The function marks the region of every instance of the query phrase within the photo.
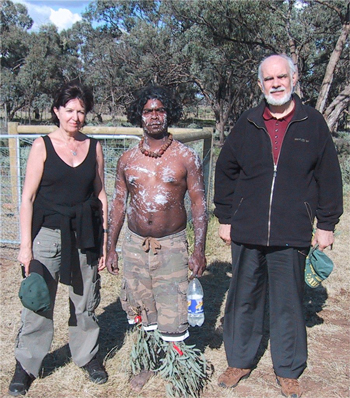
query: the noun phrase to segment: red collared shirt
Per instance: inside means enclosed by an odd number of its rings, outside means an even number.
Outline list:
[[[275,165],[278,160],[283,140],[288,126],[292,119],[295,109],[295,105],[291,112],[282,118],[280,119],[275,118],[271,113],[268,107],[266,106],[263,114],[263,118],[265,123],[266,128],[270,137],[272,146],[272,152]]]

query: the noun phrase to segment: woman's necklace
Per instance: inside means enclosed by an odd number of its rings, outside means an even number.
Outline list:
[[[75,149],[68,148],[70,147],[68,145],[69,141],[69,137],[68,139],[64,137],[66,135],[61,131],[62,138],[64,142],[64,144],[71,153],[73,156],[77,156],[77,150],[79,145],[77,144],[75,148]],[[70,137],[73,139],[71,140],[77,142],[79,141],[74,138],[76,137]]]
[[[68,143],[66,142],[65,144],[68,149],[72,154],[73,156],[77,156],[77,148],[74,150],[73,150],[68,147]]]
[[[156,152],[151,151],[144,148],[144,136],[139,143],[139,148],[142,154],[154,158],[160,158],[165,152],[171,144],[173,140],[173,137],[171,133],[169,133],[167,141],[162,145],[160,149]]]

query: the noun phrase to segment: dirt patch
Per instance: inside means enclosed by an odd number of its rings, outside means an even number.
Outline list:
[[[101,355],[105,360],[106,368],[109,374],[109,381],[103,385],[95,385],[89,382],[83,372],[71,362],[68,344],[68,308],[67,289],[64,285],[59,285],[55,314],[55,334],[51,351],[44,360],[42,373],[39,379],[35,380],[26,397],[31,398],[70,398],[103,397],[124,398],[128,397],[151,398],[162,398],[166,396],[164,382],[157,376],[151,378],[140,393],[133,392],[129,386],[129,355],[131,342],[130,331],[118,297],[120,288],[121,276],[113,277],[105,271],[102,275],[102,300],[97,312],[101,330]],[[309,355],[308,366],[300,380],[304,390],[303,398],[345,398],[349,396],[349,360],[350,356],[349,283],[349,236],[350,214],[349,208],[342,218],[337,230],[336,242],[333,251],[327,250],[327,254],[334,260],[335,268],[329,278],[318,289],[305,289],[305,317],[307,322]],[[217,384],[217,378],[227,367],[222,338],[222,320],[227,291],[230,279],[230,249],[222,244],[217,235],[217,222],[213,220],[209,231],[207,248],[208,268],[201,280],[203,285],[206,321],[201,328],[190,328],[190,336],[187,342],[200,348],[214,369],[212,379],[202,394],[202,398],[281,398],[280,390],[274,376],[270,354],[269,345],[263,352],[259,363],[248,379],[244,380],[233,390],[221,389]],[[20,322],[21,305],[17,295],[21,276],[19,265],[16,261],[18,247],[2,247],[0,273],[1,279],[1,344],[0,397],[6,397],[8,385],[12,376],[14,365],[13,347]]]

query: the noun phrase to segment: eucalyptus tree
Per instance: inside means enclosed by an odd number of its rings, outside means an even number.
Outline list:
[[[225,127],[231,119],[233,123],[245,109],[258,103],[260,94],[256,84],[256,74],[259,60],[272,53],[286,53],[291,55],[299,70],[300,86],[297,91],[305,102],[315,106],[326,67],[340,32],[339,17],[326,1],[280,0],[265,1],[245,0],[238,1],[226,0],[193,0],[131,1],[127,0],[113,1],[97,1],[91,3],[84,17],[90,28],[82,43],[80,51],[84,64],[84,72],[91,80],[98,83],[101,102],[112,103],[112,109],[119,103],[127,103],[130,91],[150,82],[175,86],[183,97],[190,91],[190,100],[194,101],[196,90],[212,108],[216,121],[216,128],[223,143]],[[346,88],[344,63],[340,57],[336,67],[340,77],[334,78],[328,94],[329,103],[335,98],[334,93]],[[332,1],[340,7],[341,0]]]
[[[33,24],[32,18],[28,15],[27,8],[23,4],[19,3],[14,3],[10,0],[2,0],[2,6],[0,10],[0,25],[1,33],[9,32],[10,27],[15,26],[24,30],[30,29]]]
[[[343,45],[349,26],[349,13],[344,1],[336,0],[329,2],[323,0],[313,1],[291,0],[256,1],[244,0],[237,2],[229,0],[208,0],[204,2],[197,0],[163,0],[184,37],[187,44],[183,48],[193,57],[190,73],[203,94],[211,105],[214,112],[221,142],[224,138],[224,126],[231,117],[234,121],[244,109],[253,105],[258,100],[259,96],[255,83],[257,66],[262,57],[275,53],[288,53],[299,68],[300,87],[296,90],[305,102],[315,105],[318,98],[323,76],[327,80],[326,64],[332,64],[334,53],[337,49],[337,56],[333,71],[337,68],[337,77],[333,74],[333,83],[328,93],[329,101],[334,108],[333,119],[337,118],[346,105],[348,81],[346,67],[349,54],[349,47]],[[340,93],[337,101],[331,101]]]
[[[125,88],[128,81],[127,67],[132,64],[121,33],[113,28],[109,29],[103,24],[93,27],[92,22],[85,18],[84,20],[75,24],[66,33],[67,43],[73,46],[76,46],[82,66],[81,71],[81,76],[87,84],[93,87],[95,101],[94,112],[100,121],[103,113],[109,113],[115,116],[118,108],[124,101],[127,96]]]
[[[1,64],[1,102],[4,108],[6,117],[12,120],[17,110],[21,109],[25,103],[24,97],[18,81],[18,75],[25,62],[25,58],[29,50],[29,35],[28,30],[33,26],[33,21],[28,14],[26,7],[21,4],[15,4],[9,0],[4,0],[0,10],[1,48],[0,47],[1,54],[0,60]]]
[[[344,2],[336,1],[331,2],[319,0],[316,2],[329,9],[335,17],[335,29],[338,33],[335,36],[336,42],[333,46],[333,50],[329,58],[316,105],[316,107],[321,113],[323,112],[329,126],[332,131],[336,131],[341,114],[344,113],[350,102],[349,56],[349,50],[348,39],[350,28],[350,2],[345,7]],[[332,96],[331,89],[332,83],[337,78],[337,83]],[[336,71],[338,72],[335,77]]]
[[[176,87],[183,98],[193,100],[197,89],[211,105],[216,117],[218,130],[223,134],[223,129],[237,102],[239,89],[234,91],[233,87],[239,87],[247,93],[246,85],[250,85],[251,73],[248,59],[241,53],[238,43],[234,49],[231,43],[212,32],[209,26],[200,23],[197,19],[207,15],[217,27],[221,27],[221,12],[227,13],[227,7],[234,10],[239,2],[227,2],[226,6],[218,9],[218,2],[212,0],[202,1],[165,1],[96,1],[91,3],[84,17],[90,23],[97,23],[99,27],[94,29],[94,33],[84,45],[91,57],[90,62],[85,62],[86,65],[100,65],[98,70],[101,75],[101,84],[111,90],[127,93],[151,82]],[[240,34],[244,34],[238,21],[235,28]],[[110,78],[119,72],[123,73],[120,79]],[[94,43],[94,35],[98,36],[99,48]],[[225,22],[230,30],[232,20]],[[87,55],[82,49],[82,54],[85,60]],[[243,99],[252,98],[250,94]],[[252,54],[257,51],[249,49]],[[251,4],[256,5],[256,2],[247,2]],[[237,69],[231,66],[237,64]],[[227,97],[230,101],[228,107]]]
[[[87,12],[83,15],[85,23],[90,25],[91,29],[86,41],[81,43],[81,54],[84,61],[84,73],[94,84],[97,95],[98,108],[103,104],[109,105],[113,114],[119,105],[126,105],[132,97],[132,93],[141,87],[148,84],[162,84],[176,88],[183,97],[189,96],[189,91],[183,83],[188,81],[188,76],[183,71],[185,64],[174,56],[179,51],[169,25],[163,22],[164,17],[160,11],[161,1],[97,1],[90,3]]]
[[[275,11],[284,22],[290,45],[289,52],[299,69],[299,75],[300,85],[298,94],[302,97],[303,101],[313,106],[323,114],[331,130],[335,131],[344,111],[349,103],[349,76],[348,72],[349,48],[347,41],[350,27],[349,20],[349,1],[335,0],[330,1],[324,0],[288,0],[289,5],[287,14],[280,9]]]
[[[84,80],[84,82],[94,88],[95,105],[94,109],[96,114],[100,113],[99,107],[102,109],[105,99],[113,89],[113,82],[108,75],[109,70],[111,70],[114,62],[113,55],[113,37],[107,36],[98,28],[94,29],[89,21],[85,20],[76,23],[69,29],[61,33],[61,39],[66,47],[75,51],[79,63],[78,77]],[[106,58],[109,52],[112,58],[109,66],[106,62]]]
[[[90,21],[94,21],[106,31],[110,32],[115,37],[119,37],[124,32],[130,32],[137,22],[141,20],[151,23],[155,20],[159,19],[158,13],[160,1],[156,0],[117,0],[95,0],[90,3],[86,11],[83,15],[84,18]]]
[[[28,110],[30,123],[32,109],[42,103],[42,99],[52,95],[57,87],[64,81],[63,67],[64,63],[64,55],[62,50],[60,37],[54,25],[45,25],[40,28],[39,32],[31,32],[28,44],[28,52],[25,58],[25,61],[18,74],[18,82],[24,95],[26,107]],[[37,104],[34,103],[37,99]],[[50,106],[50,101],[47,105]]]
[[[182,54],[192,61],[187,71],[189,77],[197,87],[210,105],[214,113],[216,122],[216,129],[219,133],[221,143],[223,143],[225,127],[229,120],[235,121],[243,110],[255,104],[260,95],[256,83],[256,76],[257,64],[265,52],[279,52],[280,45],[281,28],[271,16],[271,10],[267,3],[251,1],[208,0],[204,2],[196,0],[190,2],[183,0],[164,0],[164,6],[171,17],[179,39],[184,42]],[[274,35],[267,34],[273,31]]]
[[[50,105],[53,94],[58,86],[71,77],[75,77],[79,68],[79,63],[76,52],[67,46],[64,36],[60,37],[54,25],[43,25],[38,32],[29,32],[33,22],[29,16],[26,7],[21,4],[14,4],[10,0],[6,0],[2,3],[1,12],[1,30],[2,36],[1,59],[1,78],[2,82],[1,99],[9,120],[12,120],[18,110],[25,108],[28,112],[30,122],[33,108],[42,110]]]

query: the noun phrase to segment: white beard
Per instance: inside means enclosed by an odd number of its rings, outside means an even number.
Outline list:
[[[269,93],[267,95],[263,89],[264,96],[268,104],[272,105],[273,106],[281,106],[285,104],[290,101],[293,91],[294,88],[291,80],[289,93],[285,92],[285,93],[281,98],[277,99],[274,98],[271,93],[276,92],[285,91],[287,90],[284,87],[283,90],[278,89],[276,90],[271,89]]]
[[[292,92],[291,92],[283,94],[283,97],[276,99],[269,93],[270,94],[264,94],[266,100],[268,104],[275,106],[281,106],[287,103],[291,98]]]

